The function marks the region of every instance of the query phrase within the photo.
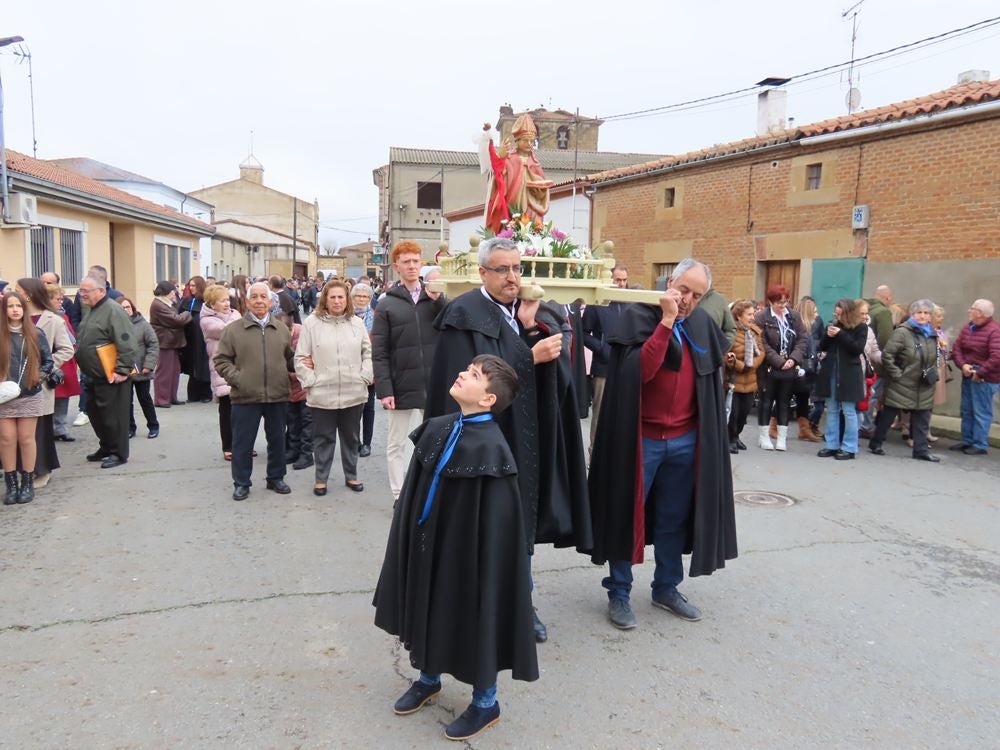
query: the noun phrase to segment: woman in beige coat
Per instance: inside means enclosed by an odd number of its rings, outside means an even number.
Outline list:
[[[315,473],[314,495],[325,496],[338,433],[341,441],[341,459],[347,488],[360,493],[364,488],[357,475],[360,440],[359,431],[362,412],[368,397],[368,387],[373,381],[370,339],[364,323],[354,315],[348,287],[341,281],[335,279],[327,282],[320,294],[315,311],[304,321],[295,354],[295,371],[307,395],[306,402],[312,414]]]
[[[26,300],[28,314],[37,328],[44,333],[50,346],[54,372],[74,357],[74,346],[65,320],[57,314],[44,283],[35,278],[22,278],[17,281],[16,289]],[[55,435],[53,425],[53,416],[55,409],[55,397],[54,386],[43,383],[43,411],[36,424],[36,455],[34,488],[44,487],[49,481],[53,470],[60,467],[55,444]]]

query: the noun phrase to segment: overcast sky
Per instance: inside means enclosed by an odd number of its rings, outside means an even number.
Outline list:
[[[470,150],[483,121],[495,122],[500,104],[509,101],[516,110],[544,106],[604,117],[744,88],[769,75],[791,76],[850,59],[851,22],[840,17],[851,0],[740,1],[592,0],[528,3],[482,3],[450,1],[339,3],[286,0],[282,2],[140,2],[8,0],[0,17],[0,36],[23,35],[33,56],[38,158],[91,157],[189,191],[232,179],[248,151],[250,129],[268,186],[320,203],[322,224],[344,245],[376,233],[377,196],[370,171],[386,162],[390,145]],[[1000,79],[1000,25],[859,69],[863,110],[953,86],[960,71],[977,67]],[[756,103],[752,93],[738,100],[684,112],[606,123],[599,132],[601,150],[677,153],[754,135]],[[1000,15],[997,0],[863,0],[855,56],[859,57]],[[0,56],[7,146],[31,155],[31,125],[27,65],[18,65],[8,46]],[[846,76],[835,75],[789,86],[789,113],[801,125],[845,113]]]

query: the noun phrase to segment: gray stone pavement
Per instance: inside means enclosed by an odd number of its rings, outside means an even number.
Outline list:
[[[106,472],[83,460],[95,444],[89,427],[72,428],[79,442],[59,445],[63,468],[32,505],[0,509],[0,746],[14,748],[396,748],[445,746],[442,727],[468,703],[468,688],[447,678],[440,704],[401,719],[389,709],[412,675],[405,652],[372,624],[371,600],[391,515],[383,458],[385,425],[380,413],[373,456],[360,464],[366,492],[348,492],[336,464],[328,497],[311,495],[312,471],[288,472],[293,495],[282,497],[263,489],[263,436],[251,496],[244,504],[230,501],[231,482],[218,445],[214,405],[187,405],[162,412],[162,438],[150,442],[140,430],[129,465]],[[1000,577],[1000,459],[943,453],[941,466],[916,462],[895,435],[883,459],[864,454],[852,463],[817,459],[816,445],[792,441],[787,455],[750,450],[735,460],[736,489],[786,492],[799,501],[791,507],[737,506],[741,556],[718,574],[685,582],[683,589],[707,614],[701,623],[685,623],[649,605],[650,563],[639,570],[633,599],[640,627],[624,634],[608,625],[600,570],[572,551],[541,548],[535,560],[536,603],[552,637],[539,648],[541,680],[525,684],[500,676],[501,723],[467,745],[479,748],[985,748],[999,745]]]

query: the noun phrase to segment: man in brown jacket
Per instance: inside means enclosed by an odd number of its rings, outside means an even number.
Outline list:
[[[290,390],[289,372],[293,372],[293,355],[288,327],[270,314],[271,299],[267,283],[255,283],[249,289],[247,299],[248,311],[242,321],[235,322],[224,329],[214,361],[217,372],[231,387],[233,441],[232,474],[235,487],[232,498],[240,502],[248,497],[251,484],[253,446],[263,417],[267,446],[266,487],[280,494],[291,493],[283,478],[286,470],[284,441],[287,406]]]

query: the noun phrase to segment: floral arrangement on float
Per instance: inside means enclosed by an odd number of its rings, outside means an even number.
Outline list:
[[[510,218],[501,221],[501,230],[494,234],[490,229],[483,227],[477,233],[484,239],[499,237],[513,240],[525,262],[524,276],[546,278],[588,278],[594,275],[589,273],[585,264],[571,263],[543,263],[540,259],[563,259],[589,261],[597,257],[593,251],[576,243],[569,234],[555,227],[552,221],[544,223],[535,222],[527,214],[513,213]]]

